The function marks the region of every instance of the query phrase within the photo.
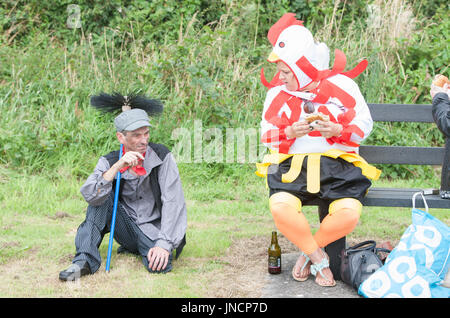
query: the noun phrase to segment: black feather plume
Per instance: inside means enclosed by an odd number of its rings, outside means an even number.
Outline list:
[[[92,96],[90,100],[91,105],[97,109],[106,112],[122,112],[122,106],[130,106],[131,109],[136,108],[142,109],[146,111],[149,115],[157,115],[163,112],[163,105],[161,101],[157,99],[151,99],[139,94],[132,93],[128,96],[124,96],[119,93],[113,93],[112,95],[104,93],[101,93],[97,96]]]

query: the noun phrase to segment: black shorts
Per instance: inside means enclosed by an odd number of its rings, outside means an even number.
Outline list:
[[[330,202],[342,198],[353,198],[361,201],[368,189],[371,185],[371,181],[363,175],[361,169],[346,161],[340,158],[335,159],[321,155],[320,162],[320,189],[318,193],[309,193],[307,190],[307,157],[305,157],[300,174],[292,183],[282,183],[282,174],[289,172],[291,165],[292,157],[285,160],[278,165],[274,164],[269,166],[267,178],[268,185],[270,189],[270,196],[278,192],[287,192],[294,195],[300,199],[303,204],[307,204],[307,202],[317,198]]]

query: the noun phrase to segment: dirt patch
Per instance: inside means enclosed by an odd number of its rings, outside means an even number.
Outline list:
[[[58,264],[63,265],[65,265],[70,266],[67,264],[71,264],[73,259],[75,255],[73,253],[69,253],[69,254],[64,255],[58,259]]]
[[[239,238],[233,239],[232,243],[226,254],[219,261],[224,265],[220,270],[216,270],[211,274],[209,287],[205,297],[230,298],[256,298],[261,297],[262,291],[267,283],[267,250],[270,244],[270,235],[265,236],[256,236],[249,238]],[[279,232],[278,234],[278,241],[283,254],[298,252],[298,248]],[[367,239],[362,238],[357,238],[347,237],[347,245],[353,245]],[[385,240],[375,239],[377,243]],[[395,244],[398,242],[391,242]]]
[[[70,214],[67,213],[63,211],[57,211],[54,215],[50,216],[47,216],[51,219],[58,219],[67,218],[71,218]]]
[[[19,247],[21,245],[20,242],[14,241],[9,241],[11,242],[6,242],[0,243],[0,249],[4,249],[11,248]]]
[[[270,235],[268,236],[256,236],[249,238],[237,238],[233,240],[231,245],[227,252],[221,260],[224,265],[221,269],[213,272],[213,276],[210,280],[211,282],[205,297],[232,298],[237,298],[241,297],[254,298],[261,297],[261,293],[266,283],[267,277],[267,250],[270,244]],[[297,247],[287,240],[283,235],[279,234],[278,241],[283,253],[290,253],[298,250]]]

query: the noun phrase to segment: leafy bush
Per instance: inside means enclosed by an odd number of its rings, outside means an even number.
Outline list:
[[[202,120],[203,128],[258,127],[266,90],[259,81],[260,68],[265,67],[267,78],[275,68],[265,60],[271,49],[266,37],[268,29],[285,12],[296,12],[317,39],[328,44],[331,50],[338,47],[347,54],[349,69],[365,56],[369,61],[369,69],[356,79],[367,101],[373,103],[430,103],[429,85],[434,74],[448,72],[449,52],[447,43],[449,26],[446,3],[437,1],[392,1],[403,10],[415,13],[409,21],[416,31],[392,39],[388,25],[368,25],[370,13],[366,1],[336,1],[266,0],[226,1],[187,0],[181,5],[176,0],[138,1],[113,0],[98,2],[86,0],[77,1],[79,12],[69,6],[73,1],[6,1],[0,3],[0,27],[2,38],[0,51],[0,164],[33,172],[68,170],[74,176],[85,176],[99,155],[117,147],[112,124],[112,115],[97,114],[89,105],[89,96],[102,91],[138,91],[164,100],[166,113],[155,121],[158,128],[152,132],[152,139],[173,146],[171,135],[175,128],[183,127],[192,128],[194,120]],[[443,138],[433,125],[377,124],[367,144],[411,144],[443,145]],[[433,176],[432,169],[388,167],[384,174],[396,177],[413,177],[418,174]],[[398,22],[398,12],[380,4],[380,17]],[[225,172],[223,164],[206,164],[205,168]],[[67,22],[76,23],[78,18],[82,28],[67,28]]]

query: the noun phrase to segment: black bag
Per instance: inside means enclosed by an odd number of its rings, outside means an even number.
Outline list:
[[[341,251],[341,265],[340,272],[342,281],[357,290],[362,282],[365,280],[379,268],[384,265],[377,253],[382,252],[389,253],[390,249],[380,248],[376,248],[376,241],[365,241]]]

